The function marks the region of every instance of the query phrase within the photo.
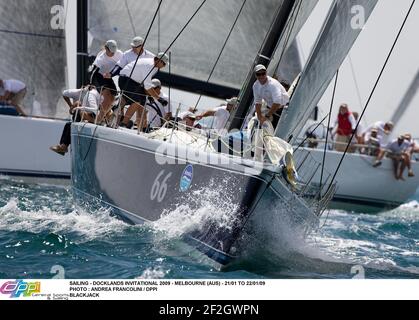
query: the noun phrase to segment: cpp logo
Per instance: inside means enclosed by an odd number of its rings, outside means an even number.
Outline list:
[[[4,283],[0,288],[0,293],[3,294],[10,294],[10,298],[19,298],[22,294],[23,296],[24,297],[30,297],[35,293],[40,293],[41,286],[41,282],[25,282],[22,280],[18,280],[16,281],[9,281]]]

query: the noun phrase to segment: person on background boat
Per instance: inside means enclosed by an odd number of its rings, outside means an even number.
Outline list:
[[[254,70],[257,79],[253,86],[253,91],[255,102],[256,115],[261,127],[267,121],[271,122],[274,129],[274,131],[281,117],[277,113],[284,109],[289,102],[290,98],[286,90],[279,81],[267,75],[267,70],[265,66],[260,64],[255,67]],[[263,99],[266,101],[266,107],[263,111],[262,106]]]
[[[146,129],[147,123],[146,109],[144,107],[147,100],[147,94],[160,102],[165,108],[169,102],[161,98],[154,89],[153,86],[152,79],[158,71],[168,65],[169,59],[165,53],[162,52],[152,59],[150,58],[139,59],[137,63],[135,61],[130,63],[121,71],[119,81],[119,86],[124,92],[125,99],[130,106],[127,111],[120,125],[128,128],[132,128],[133,124],[130,118],[137,112],[137,117],[136,121],[138,126],[141,130]]]
[[[366,142],[363,139],[363,135],[364,129],[361,123],[358,124],[359,119],[359,113],[357,112],[352,112],[352,113],[354,117],[355,121],[358,125],[358,129],[357,127],[355,138],[356,138],[356,143],[360,145],[362,145]]]
[[[410,145],[405,139],[405,137],[401,134],[398,138],[387,145],[386,150],[381,150],[379,155],[373,166],[374,167],[378,167],[382,164],[382,160],[386,154],[388,158],[393,159],[393,163],[394,175],[397,180],[404,180],[403,176],[405,169],[409,166],[410,158],[407,153]]]
[[[379,156],[381,146],[380,144],[380,140],[378,134],[378,130],[375,128],[374,127],[371,131],[371,135],[370,133],[368,140],[365,142],[368,147],[367,146],[367,150],[365,150],[366,154],[370,156],[377,157]]]
[[[346,150],[347,146],[351,139],[351,138],[355,131],[357,123],[354,116],[350,111],[347,104],[342,104],[340,107],[338,117],[336,120],[334,129],[332,134],[335,138],[334,137],[335,143],[335,150],[339,152],[343,152]],[[348,150],[349,153],[352,153],[356,150],[351,146]]]
[[[211,128],[217,132],[221,135],[225,134],[227,129],[226,128],[228,121],[230,117],[230,113],[237,107],[238,103],[238,97],[234,97],[230,99],[227,99],[225,103],[218,107],[212,110],[209,110],[196,117],[196,120],[199,121],[205,118],[209,117],[213,117]]]
[[[117,63],[121,59],[123,55],[122,51],[118,50],[117,42],[113,40],[108,40],[105,45],[103,50],[98,54],[93,64],[93,68],[91,75],[90,83],[96,86],[98,91],[103,95],[104,99],[103,98],[102,108],[99,113],[97,123],[101,123],[106,114],[110,111],[113,103],[117,94],[117,90],[116,86],[114,82],[111,78],[105,78],[104,75],[108,74],[115,67]]]
[[[412,135],[410,134],[405,134],[404,136],[406,141],[409,145],[409,149],[407,151],[408,157],[409,155],[408,172],[408,176],[410,177],[414,177],[415,175],[412,169],[411,163],[414,153],[419,153],[419,147],[416,142],[412,139]]]
[[[148,131],[155,130],[153,129],[161,128],[166,120],[170,120],[172,116],[171,110],[171,106],[169,104],[169,97],[161,90],[162,88],[161,81],[158,79],[153,79],[152,82],[154,90],[159,97],[158,101],[152,96],[148,96],[148,100],[145,106],[147,110],[147,115]],[[168,103],[164,105],[159,100],[161,99]]]
[[[23,101],[27,92],[26,84],[21,81],[13,79],[5,80],[0,79],[0,101],[6,102],[8,104],[14,107],[18,113],[18,114],[22,116],[26,116],[26,115],[23,109]]]
[[[89,85],[81,89],[71,89],[63,91],[63,97],[70,109],[70,115],[71,113],[74,122],[86,121],[91,123],[95,122],[96,115],[93,110],[98,110],[103,98],[94,86]],[[60,155],[65,156],[71,143],[71,122],[67,122],[64,127],[60,141],[60,144],[50,147],[50,149]],[[90,109],[92,111],[86,111],[76,112],[76,108],[83,107]]]
[[[386,123],[381,121],[379,122],[374,123],[374,124],[369,126],[363,133],[362,137],[364,141],[368,140],[372,130],[374,129],[378,130],[378,136],[380,140],[380,143],[383,148],[388,145],[391,133],[392,133],[394,128],[394,124],[390,121]]]

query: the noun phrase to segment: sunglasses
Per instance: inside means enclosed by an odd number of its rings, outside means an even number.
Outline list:
[[[259,77],[265,76],[267,73],[266,72],[262,72],[260,73],[256,73],[256,76]]]

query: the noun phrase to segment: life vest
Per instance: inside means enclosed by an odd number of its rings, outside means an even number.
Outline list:
[[[344,114],[343,115],[339,113],[338,118],[338,127],[337,134],[343,136],[350,136],[352,133],[352,127],[349,117],[353,114],[349,112]]]

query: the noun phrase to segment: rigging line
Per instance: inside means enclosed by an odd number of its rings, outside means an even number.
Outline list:
[[[245,5],[247,1],[248,0],[244,0],[236,18],[231,28],[223,45],[214,65],[212,69],[206,82],[208,84],[216,68],[228,42],[240,17]],[[197,102],[193,110],[193,113],[195,113],[201,100],[203,95],[201,94],[199,97]]]
[[[329,112],[322,120],[323,121],[319,122],[315,128],[316,129],[313,129],[310,133],[300,144],[294,151],[294,153],[298,151],[305,143],[309,138],[309,137],[310,136],[318,129],[329,116]]]
[[[169,50],[170,50],[173,45],[178,39],[194,18],[195,17],[206,2],[208,0],[203,0],[203,2],[201,4],[188,21],[168,47],[164,52],[165,55]],[[142,83],[146,80],[149,75],[153,72],[154,68],[155,67],[153,67],[146,76],[143,80]],[[156,13],[160,10],[160,5],[159,6],[158,10]],[[162,0],[160,0],[160,4],[161,4]],[[135,64],[133,69],[134,70],[135,68]],[[137,60],[138,62],[138,57]]]
[[[161,46],[161,12],[159,9],[158,14],[158,52],[160,52]]]
[[[299,2],[298,9],[296,6],[294,9],[293,16],[293,20],[291,28],[289,30],[284,46],[283,46],[280,58],[275,70],[275,72],[277,71],[281,63],[284,56],[290,39],[297,20],[299,14],[301,9],[303,0],[302,0]]]
[[[10,30],[4,29],[0,29],[0,32],[12,34],[14,34],[26,36],[40,37],[58,39],[65,39],[65,36],[51,35],[35,33],[26,32],[22,32]]]
[[[149,27],[142,46],[144,47],[151,30],[161,6],[163,0],[160,0],[158,5],[157,10],[156,10],[150,25]],[[129,78],[131,78],[140,57],[138,54],[130,74]],[[129,83],[127,83],[122,91],[123,92],[127,88],[128,84]],[[144,82],[145,80],[152,71],[155,68],[153,68],[143,81]]]
[[[125,3],[125,7],[126,7],[129,19],[133,33],[134,37],[136,36],[136,32],[135,27],[133,20],[133,18],[130,11],[128,4],[128,0],[125,0],[124,3]]]
[[[324,172],[326,159],[327,149],[328,145],[329,131],[331,121],[331,117],[335,98],[339,75],[339,68],[336,73],[335,83],[334,86],[333,93],[331,101],[327,128],[326,139],[323,156],[322,167],[320,179],[320,190],[319,197],[321,200],[322,195],[323,181]]]
[[[326,193],[328,193],[332,187],[333,184],[341,168],[343,162],[346,157],[352,141],[357,131],[365,113],[366,112],[374,94],[382,77],[395,48],[402,33],[412,10],[416,1],[417,0],[413,0],[408,12],[399,31],[383,66],[378,77],[376,82],[368,99],[361,115],[358,121],[355,129],[347,145],[344,153],[341,159],[334,175]]]
[[[356,75],[354,66],[353,61],[350,54],[348,54],[348,59],[350,66],[356,89],[358,101],[359,102],[359,106],[362,106],[363,104],[359,86]],[[365,122],[366,118],[365,120],[364,118],[364,124]]]

